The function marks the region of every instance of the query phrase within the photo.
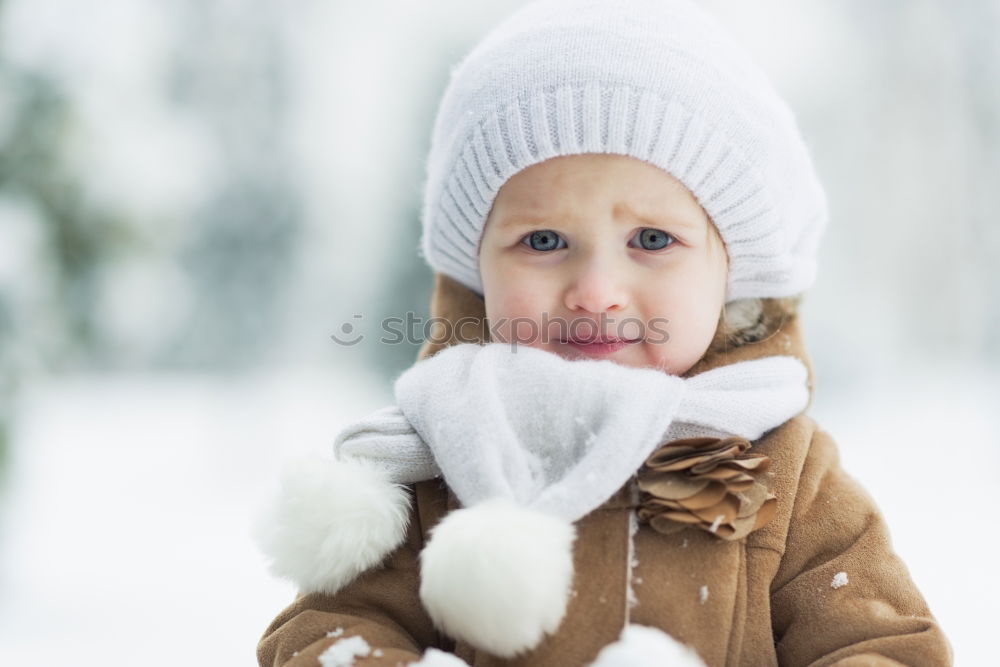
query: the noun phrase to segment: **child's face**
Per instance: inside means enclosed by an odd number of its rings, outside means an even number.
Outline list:
[[[687,371],[704,355],[715,333],[726,292],[728,261],[725,248],[712,223],[693,195],[666,171],[640,160],[620,155],[594,153],[552,158],[515,173],[500,189],[487,220],[479,249],[479,263],[484,289],[485,306],[494,341],[523,343],[570,358],[605,358],[627,366],[658,368],[677,376]]]

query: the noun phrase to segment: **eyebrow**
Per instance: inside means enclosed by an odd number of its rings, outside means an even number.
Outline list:
[[[693,220],[686,217],[664,215],[661,222],[657,222],[659,219],[657,215],[646,215],[642,213],[634,211],[627,203],[621,203],[621,206],[627,214],[643,223],[654,227],[663,224],[676,227],[682,227],[691,231],[694,231],[703,227],[700,221]]]
[[[543,216],[514,215],[503,218],[500,224],[500,228],[506,229],[524,226],[534,226],[543,224],[549,219]]]
[[[685,217],[673,217],[660,221],[648,216],[634,213],[628,208],[630,217],[650,227],[680,227],[690,231],[696,231],[704,227],[699,221],[689,219]],[[520,214],[516,214],[501,219],[500,229],[509,229],[523,227],[544,225],[553,218],[547,216]]]

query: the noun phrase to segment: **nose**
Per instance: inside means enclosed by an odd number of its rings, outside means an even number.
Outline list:
[[[624,310],[628,305],[626,288],[623,279],[610,263],[597,257],[588,257],[580,261],[574,269],[564,295],[564,305],[572,312],[586,311],[591,313],[614,312]]]

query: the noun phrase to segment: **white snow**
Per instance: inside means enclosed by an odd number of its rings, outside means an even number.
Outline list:
[[[987,664],[995,651],[990,640],[993,619],[1000,618],[1000,578],[995,577],[993,564],[1000,549],[1000,538],[995,531],[982,531],[981,515],[961,508],[991,506],[996,487],[995,471],[1000,469],[1000,424],[995,406],[1000,404],[1000,386],[989,369],[936,365],[932,359],[918,365],[882,375],[874,373],[850,386],[848,391],[824,390],[823,375],[817,377],[817,403],[810,411],[822,428],[836,440],[845,470],[867,490],[882,512],[889,528],[892,544],[953,646],[956,664]],[[956,469],[947,466],[946,456],[956,456],[971,464]],[[962,551],[961,566],[955,565],[955,551]]]
[[[634,568],[638,565],[638,561],[634,553],[634,536],[638,532],[639,524],[637,512],[633,510],[629,515],[629,530],[628,553],[627,557],[629,565],[627,592],[626,622],[628,622],[630,609],[639,603],[633,587],[633,574]]]
[[[847,585],[848,581],[847,573],[842,571],[837,573],[833,578],[831,582],[831,588],[837,589],[843,586]]]
[[[709,594],[708,585],[702,585],[699,590],[699,603],[703,604],[707,601]]]
[[[355,663],[355,658],[367,656],[371,651],[370,646],[361,636],[353,636],[337,641],[317,657],[322,667],[351,667]]]
[[[346,387],[331,373],[291,373],[245,375],[235,381],[201,376],[145,377],[80,377],[33,383],[19,404],[0,516],[0,665],[33,664],[43,650],[50,664],[129,664],[128,656],[143,655],[144,667],[184,664],[194,651],[205,664],[255,664],[254,647],[270,621],[294,599],[294,588],[270,575],[249,534],[254,510],[269,497],[282,461],[294,453],[329,448],[336,431],[355,417],[380,407],[386,400],[359,375]],[[160,646],[152,655],[147,651],[152,641]]]
[[[342,635],[345,629],[338,627],[334,630],[328,631],[326,635],[328,637],[338,637]]]

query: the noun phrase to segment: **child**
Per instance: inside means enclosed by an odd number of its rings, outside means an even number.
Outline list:
[[[346,428],[336,439],[336,462],[308,461],[288,470],[282,495],[258,533],[276,573],[293,578],[301,593],[269,626],[257,649],[260,665],[520,665],[622,667],[678,665],[950,665],[951,648],[891,545],[884,519],[866,492],[840,468],[835,442],[807,415],[813,375],[799,331],[795,307],[815,276],[817,242],[826,223],[826,203],[792,115],[762,75],[706,14],[683,0],[543,0],[522,8],[488,35],[454,71],[436,120],[426,183],[423,253],[437,273],[431,309],[441,328],[395,385],[395,403]]]

